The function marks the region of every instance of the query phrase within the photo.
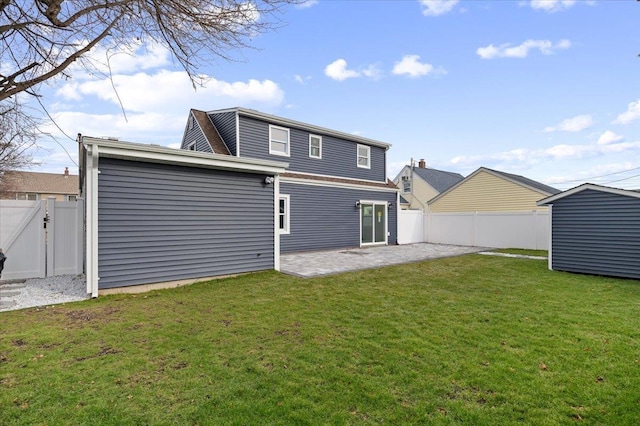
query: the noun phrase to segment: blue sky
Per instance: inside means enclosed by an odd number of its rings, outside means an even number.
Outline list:
[[[241,106],[390,143],[387,159],[390,178],[412,159],[424,158],[430,167],[468,174],[481,166],[523,175],[565,190],[586,181],[626,188],[640,188],[640,32],[640,3],[629,0],[438,1],[434,0],[370,1],[317,0],[286,8],[280,17],[283,22],[278,30],[255,37],[252,49],[230,52],[236,61],[221,61],[201,70],[208,80],[207,85],[194,91],[184,72],[158,46],[142,45],[134,52],[117,54],[110,60],[117,96],[109,80],[77,71],[70,80],[52,82],[46,87],[44,102],[60,127],[68,135],[112,136],[129,141],[174,146],[180,142],[189,108],[208,110]],[[49,151],[38,154],[43,164],[33,170],[58,172],[66,167],[78,171],[60,145],[43,140]],[[52,127],[58,141],[76,160],[77,145]],[[96,51],[91,56],[98,61],[105,57],[104,52]],[[121,112],[118,95],[127,115]]]

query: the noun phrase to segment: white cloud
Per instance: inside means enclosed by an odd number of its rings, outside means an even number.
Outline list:
[[[611,131],[606,131],[597,139],[597,144],[601,145],[605,145],[617,142],[623,140],[623,137]]]
[[[529,3],[530,7],[535,10],[541,10],[550,13],[556,12],[568,9],[576,4],[576,0],[531,0]]]
[[[500,168],[509,168],[529,166],[555,160],[572,160],[597,157],[607,154],[636,151],[640,155],[640,141],[637,142],[612,142],[608,144],[601,144],[597,143],[578,145],[559,144],[545,149],[538,149],[520,148],[512,150],[484,155],[470,156],[458,156],[450,160],[450,164],[457,167],[478,167],[482,165],[492,166]]]
[[[485,47],[481,47],[476,50],[476,52],[482,59],[507,58],[524,58],[528,56],[530,50],[538,49],[543,55],[549,55],[559,50],[567,49],[571,47],[571,41],[564,39],[554,44],[554,43],[548,40],[527,40],[519,45],[513,47],[511,43],[507,43],[497,46],[491,44]]]
[[[576,132],[581,131],[590,127],[595,123],[590,115],[580,115],[575,117],[566,119],[561,122],[555,126],[546,127],[544,130],[546,132],[563,131],[572,132]]]
[[[301,84],[306,84],[307,81],[312,79],[312,77],[310,76],[303,77],[303,76],[296,74],[294,77],[295,81]]]
[[[325,75],[337,81],[343,81],[350,78],[356,78],[364,76],[374,79],[380,78],[382,74],[377,64],[368,65],[368,67],[360,70],[349,69],[346,60],[342,59],[338,59],[325,67]]]
[[[628,108],[625,112],[620,114],[613,122],[615,124],[627,124],[633,121],[640,119],[640,99],[637,101],[629,103]]]
[[[92,96],[119,106],[119,98],[126,111],[145,113],[154,112],[173,112],[185,114],[194,102],[200,103],[209,102],[213,104],[224,98],[226,104],[259,104],[263,106],[277,106],[284,100],[284,93],[276,83],[270,80],[261,81],[253,79],[243,82],[226,82],[210,77],[203,76],[204,86],[194,91],[188,77],[184,71],[172,71],[162,70],[153,74],[139,73],[132,75],[113,75],[113,83],[117,90],[117,94],[113,89],[111,81],[106,78],[99,80],[64,84],[56,94],[67,100],[79,100]],[[204,109],[210,109],[209,105]]]
[[[305,9],[309,8],[318,4],[318,0],[307,0],[305,1],[304,1],[295,5],[294,7],[298,9]]]
[[[438,16],[450,12],[460,0],[420,0],[420,4],[422,5],[422,11],[423,15],[428,16]]]
[[[396,75],[407,75],[413,78],[416,78],[422,76],[427,75],[434,72],[434,66],[428,63],[423,63],[419,62],[420,56],[416,55],[405,55],[401,61],[395,63],[392,73]]]

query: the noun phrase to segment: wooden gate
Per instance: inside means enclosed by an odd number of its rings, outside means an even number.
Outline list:
[[[34,278],[66,274],[82,274],[82,201],[74,202],[57,202],[50,198],[48,201],[26,201],[0,200],[0,248],[7,257],[2,274],[2,280]]]

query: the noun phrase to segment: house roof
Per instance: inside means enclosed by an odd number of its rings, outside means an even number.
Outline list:
[[[7,171],[0,179],[8,192],[23,193],[56,194],[61,194],[74,195],[79,193],[79,182],[78,175],[66,175],[63,173],[47,173],[19,171]]]
[[[500,175],[506,178],[521,184],[525,186],[528,186],[539,191],[544,192],[550,194],[556,194],[560,192],[560,190],[528,178],[522,176],[499,171],[482,167],[480,168],[495,174]]]
[[[241,115],[255,118],[288,127],[301,128],[323,135],[332,136],[360,143],[383,148],[387,151],[391,146],[391,144],[363,137],[348,133],[330,129],[289,119],[268,114],[256,110],[238,107],[228,109],[208,111],[209,114],[228,112],[235,112]]]
[[[206,112],[194,109],[191,109],[191,114],[193,115],[212,149],[215,154],[231,155],[226,145],[223,141],[219,133],[209,118]]]
[[[556,194],[560,192],[558,189],[552,187],[522,176],[499,171],[484,167],[480,167],[462,180],[458,182],[428,201],[428,205],[442,197],[473,177],[474,176],[483,171],[502,178],[522,186],[538,192],[545,196]]]
[[[445,191],[457,183],[463,180],[464,178],[461,174],[429,168],[414,167],[413,172],[415,173],[438,192],[441,193]]]
[[[335,184],[355,185],[389,190],[394,191],[398,190],[397,186],[389,179],[385,182],[376,182],[354,179],[342,178],[326,176],[321,176],[298,173],[285,172],[281,176],[285,178],[300,180],[323,182],[329,182]]]
[[[557,200],[561,199],[586,190],[592,190],[600,192],[610,193],[635,198],[640,198],[640,193],[632,190],[627,190],[599,185],[589,183],[585,183],[571,189],[561,192],[538,201],[537,205],[541,206],[546,205],[551,205]]]

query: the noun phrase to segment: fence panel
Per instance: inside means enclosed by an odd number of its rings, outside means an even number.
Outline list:
[[[46,276],[45,232],[43,222],[46,212],[46,201],[41,201],[0,200],[0,247],[7,257],[2,274],[2,280],[33,278],[41,278]]]
[[[448,244],[481,246],[485,247],[506,248],[539,249],[547,250],[549,243],[549,211],[538,211],[534,210],[522,212],[466,212],[444,213],[427,213],[425,221],[428,242]]]
[[[424,223],[423,212],[420,210],[399,210],[398,213],[398,237],[397,235],[398,244],[404,244],[421,243],[425,241],[424,236]]]

